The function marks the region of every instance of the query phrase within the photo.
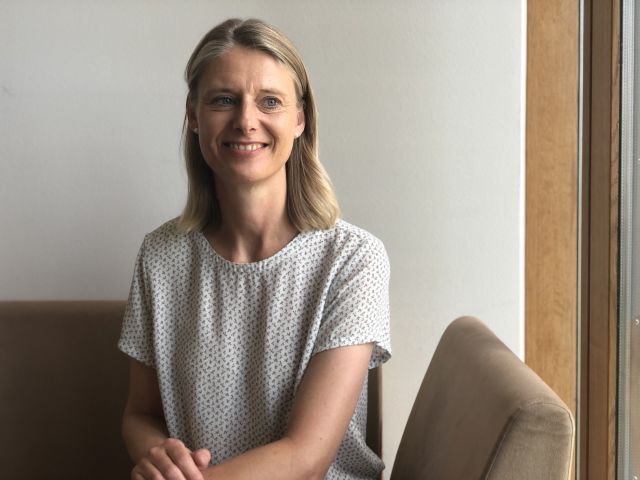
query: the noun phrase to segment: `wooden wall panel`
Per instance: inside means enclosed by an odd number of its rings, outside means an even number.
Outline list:
[[[575,0],[530,0],[528,4],[527,51],[526,176],[525,300],[525,360],[560,396],[576,414],[577,315],[577,246],[578,176],[579,24],[579,2]]]

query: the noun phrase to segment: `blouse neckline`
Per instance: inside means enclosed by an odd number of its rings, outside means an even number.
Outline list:
[[[290,254],[303,239],[308,232],[299,232],[296,236],[277,252],[266,258],[254,262],[244,263],[238,263],[230,261],[225,258],[216,251],[207,239],[203,231],[196,231],[196,237],[202,246],[216,262],[228,269],[242,271],[260,270],[276,263],[279,259],[284,258]]]

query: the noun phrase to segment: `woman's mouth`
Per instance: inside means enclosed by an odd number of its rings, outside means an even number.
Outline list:
[[[225,142],[224,145],[233,150],[238,151],[254,151],[265,147],[269,144],[261,143],[241,143]]]

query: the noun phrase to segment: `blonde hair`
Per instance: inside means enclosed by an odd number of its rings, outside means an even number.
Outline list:
[[[265,22],[255,19],[229,19],[209,31],[197,45],[186,66],[185,77],[188,87],[186,105],[187,111],[196,99],[198,82],[208,64],[234,46],[238,46],[264,52],[277,60],[291,71],[298,99],[298,106],[304,110],[305,126],[303,133],[294,142],[291,154],[286,164],[287,194],[287,213],[294,226],[300,231],[329,228],[335,224],[340,212],[328,175],[319,161],[317,153],[317,128],[315,100],[302,59],[290,41],[280,32]],[[200,149],[197,135],[188,128],[188,117],[185,113],[182,136],[182,141],[188,179],[188,189],[187,202],[179,221],[179,229],[186,232],[201,230],[208,224],[219,225],[222,220],[220,208],[215,193],[214,174],[206,163]]]

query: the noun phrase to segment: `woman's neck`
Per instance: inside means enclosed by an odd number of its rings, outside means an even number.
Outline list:
[[[287,213],[286,200],[286,187],[277,190],[255,186],[245,189],[226,189],[216,184],[216,190],[220,207],[222,220],[221,224],[215,227],[209,227],[205,229],[205,236],[216,252],[224,258],[235,263],[251,263],[270,257],[279,251],[291,241],[296,236],[298,232],[291,222]]]

